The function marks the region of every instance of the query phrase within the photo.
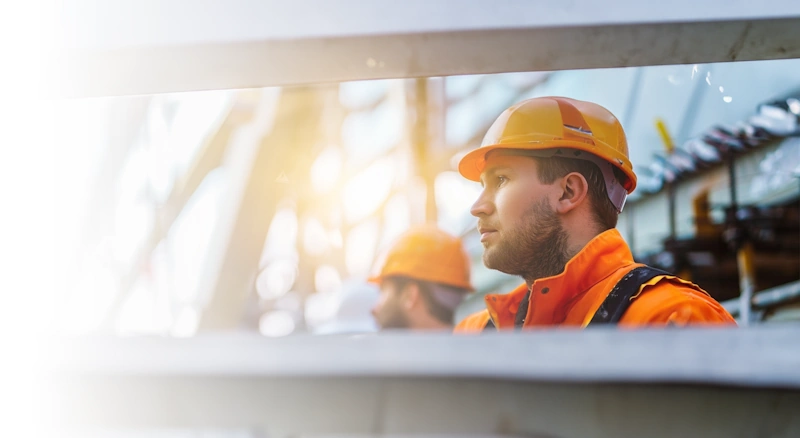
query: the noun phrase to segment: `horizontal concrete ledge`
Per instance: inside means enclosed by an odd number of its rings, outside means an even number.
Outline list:
[[[247,430],[258,436],[280,437],[299,436],[398,437],[512,436],[525,437],[664,437],[687,436],[720,437],[745,436],[796,437],[800,432],[800,391],[682,386],[544,383],[457,378],[386,377],[316,378],[289,378],[198,376],[179,377],[128,376],[121,377],[63,379],[52,385],[55,396],[44,408],[53,408],[52,415],[44,415],[61,435],[74,430],[73,437],[118,436],[110,433],[91,435],[80,429],[160,430]]]
[[[247,1],[232,2],[227,9],[221,1],[206,1],[206,9],[188,14],[170,6],[157,9],[160,16],[145,18],[150,2],[141,7],[128,4],[128,21],[109,6],[99,8],[89,23],[96,25],[91,36],[77,31],[86,20],[76,10],[62,27],[64,35],[83,35],[53,48],[47,84],[50,95],[58,97],[80,97],[313,84],[342,81],[513,72],[800,58],[800,9],[795,2],[780,1],[758,8],[744,2],[678,2],[670,12],[655,13],[650,7],[615,5],[615,13],[602,10],[588,0],[569,2],[507,2],[514,7],[506,10],[485,2],[444,2],[418,3],[412,14],[395,2],[379,1],[367,6],[358,1],[329,3],[348,6],[324,21],[309,15],[314,6],[326,10],[336,6],[322,6],[315,1],[282,2],[279,9],[260,8]],[[218,8],[220,28],[198,28]],[[484,19],[464,18],[469,11]],[[257,19],[247,15],[248,8],[252,8]],[[286,23],[298,23],[294,29]],[[117,30],[108,23],[118,23]]]
[[[669,384],[674,383],[740,387],[800,388],[800,325],[739,329],[683,329],[620,331],[611,329],[553,330],[518,333],[492,333],[479,336],[397,333],[350,336],[296,336],[279,339],[269,339],[254,335],[209,335],[186,339],[147,338],[58,340],[50,349],[56,373],[70,375],[146,376],[365,377],[484,378],[522,381]]]

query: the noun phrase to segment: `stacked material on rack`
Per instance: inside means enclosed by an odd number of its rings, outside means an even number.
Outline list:
[[[757,108],[756,114],[747,119],[731,126],[721,125],[715,126],[699,136],[686,141],[681,147],[677,147],[665,155],[656,155],[650,166],[640,171],[637,191],[646,194],[653,194],[662,190],[665,184],[680,180],[703,171],[708,168],[724,162],[731,157],[760,147],[771,142],[789,137],[800,137],[800,90],[787,98],[760,104]]]

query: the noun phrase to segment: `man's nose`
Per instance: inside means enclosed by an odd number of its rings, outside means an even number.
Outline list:
[[[470,210],[471,214],[476,217],[487,216],[492,214],[494,209],[493,204],[489,198],[485,191],[480,194],[478,198],[472,206]]]

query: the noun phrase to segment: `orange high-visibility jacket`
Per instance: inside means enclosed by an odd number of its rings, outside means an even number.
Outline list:
[[[536,280],[531,287],[528,310],[523,328],[531,328],[542,326],[565,326],[586,327],[597,310],[620,279],[631,270],[642,265],[634,262],[630,249],[616,229],[610,229],[597,236],[569,261],[561,274]],[[735,325],[735,321],[725,309],[697,285],[673,276],[658,276],[642,285],[618,324],[621,327],[709,324],[724,324]],[[490,317],[498,329],[513,329],[515,319],[520,303],[529,291],[525,283],[508,294],[487,294],[485,300],[487,309],[470,316],[457,325],[455,332],[482,332]]]

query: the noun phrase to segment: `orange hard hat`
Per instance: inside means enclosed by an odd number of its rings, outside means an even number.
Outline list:
[[[479,148],[470,152],[461,159],[458,168],[462,176],[473,181],[480,181],[480,176],[485,166],[487,153],[499,149],[529,155],[546,157],[558,156],[588,160],[596,163],[603,173],[609,198],[620,212],[626,196],[634,190],[637,180],[628,156],[627,141],[621,124],[611,112],[598,104],[562,97],[541,97],[525,100],[505,110],[490,127]],[[626,177],[624,181],[617,181],[611,166],[620,170]]]
[[[425,225],[412,228],[400,236],[375,265],[376,273],[368,281],[379,284],[383,279],[395,276],[402,276],[419,280],[448,285],[473,291],[470,281],[470,259],[463,247],[461,240],[431,225]]]

